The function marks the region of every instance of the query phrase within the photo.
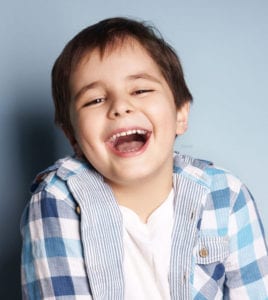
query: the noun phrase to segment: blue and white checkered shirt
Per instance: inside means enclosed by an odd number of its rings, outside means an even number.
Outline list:
[[[23,238],[22,261],[22,283],[23,299],[66,299],[124,300],[123,248],[123,225],[121,212],[111,190],[100,175],[86,163],[74,158],[69,157],[61,160],[38,176],[33,187],[32,199],[26,208],[22,218],[21,229]],[[263,230],[254,200],[248,190],[238,179],[228,172],[218,168],[208,162],[194,159],[177,153],[174,157],[174,168],[173,185],[175,194],[174,217],[169,277],[171,299],[197,299],[268,299],[268,259]]]

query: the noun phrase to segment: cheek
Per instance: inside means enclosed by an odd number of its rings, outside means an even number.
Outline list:
[[[175,109],[170,105],[166,105],[161,107],[160,107],[156,110],[153,111],[152,114],[154,117],[156,121],[158,121],[163,128],[166,128],[170,130],[176,130],[177,117]]]
[[[168,105],[164,102],[165,103],[151,103],[151,105],[146,108],[147,112],[155,119],[160,121],[167,120],[167,118],[170,118],[174,116],[175,114],[175,110],[170,106],[172,105]]]
[[[81,117],[78,117],[74,123],[74,125],[75,135],[77,140],[80,145],[81,146],[83,147],[85,143],[91,143],[92,137],[94,134],[92,129],[91,131],[91,127],[89,123],[94,124],[94,123],[89,122],[86,118],[86,120]]]

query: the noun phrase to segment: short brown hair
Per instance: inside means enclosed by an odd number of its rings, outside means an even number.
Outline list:
[[[110,18],[101,21],[93,25],[86,28],[76,35],[65,47],[53,66],[52,73],[52,91],[55,108],[55,122],[62,127],[70,134],[73,134],[73,129],[71,123],[69,114],[70,104],[70,89],[69,85],[70,77],[72,73],[86,53],[95,49],[99,49],[102,54],[108,46],[112,46],[118,42],[122,42],[127,38],[133,38],[141,44],[158,66],[161,72],[169,86],[173,94],[176,106],[180,108],[184,103],[192,101],[192,96],[185,82],[182,67],[179,59],[174,49],[164,40],[159,32],[152,26],[142,22],[126,18]]]

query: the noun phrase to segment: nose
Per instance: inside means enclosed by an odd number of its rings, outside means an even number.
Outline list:
[[[130,109],[126,109],[125,112],[121,113],[122,112],[114,111],[113,113],[114,117],[119,117],[124,114],[128,114],[132,112],[131,111]]]
[[[134,112],[134,108],[129,101],[125,100],[113,100],[111,107],[109,111],[109,118],[113,119],[121,117],[123,117]]]

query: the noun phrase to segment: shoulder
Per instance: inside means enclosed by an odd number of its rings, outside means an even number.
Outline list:
[[[30,214],[38,216],[50,214],[59,216],[61,211],[64,215],[68,214],[68,211],[74,211],[77,205],[76,201],[73,197],[68,185],[68,179],[80,173],[82,170],[91,167],[86,162],[73,157],[66,157],[57,161],[52,165],[37,175],[31,186],[31,198],[24,210],[23,216]]]
[[[183,176],[189,178],[189,187],[191,183],[201,185],[204,190],[204,197],[202,200],[202,217],[199,226],[201,234],[216,235],[225,235],[229,230],[233,230],[233,227],[229,229],[230,215],[235,219],[237,216],[241,216],[248,211],[254,211],[254,200],[247,188],[241,181],[240,179],[227,170],[214,165],[211,161],[197,159],[184,155],[176,154],[174,166],[179,176]],[[247,216],[244,220],[248,220]]]
[[[77,205],[69,189],[67,182],[70,177],[78,173],[83,169],[88,167],[86,163],[73,157],[66,157],[57,161],[52,165],[37,175],[32,184],[31,189],[31,198],[23,212],[21,220],[21,228],[27,228],[26,224],[40,222],[48,217],[70,219],[77,219],[76,209]]]
[[[179,153],[174,153],[174,173],[180,174],[187,177],[192,180],[208,188],[212,192],[220,190],[229,190],[236,194],[240,191],[242,185],[243,185],[239,178],[234,175],[230,171],[216,165],[212,161],[194,158],[188,155],[184,155]]]
[[[39,193],[43,191],[54,194],[56,193],[59,197],[66,197],[66,194],[68,194],[68,187],[66,183],[69,178],[77,174],[82,170],[91,167],[83,160],[78,159],[75,157],[68,156],[58,160],[55,163],[39,173],[35,178],[31,186],[31,192],[33,195]]]

